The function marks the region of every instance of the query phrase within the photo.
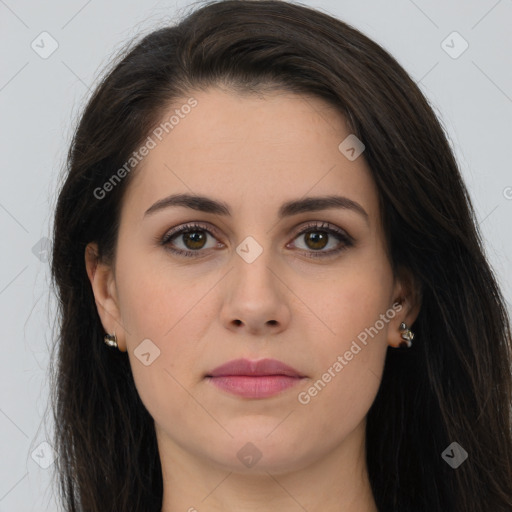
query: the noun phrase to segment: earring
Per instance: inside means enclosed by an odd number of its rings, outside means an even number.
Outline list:
[[[111,335],[107,333],[104,337],[104,342],[108,345],[112,347],[118,348],[117,339],[115,332],[113,333],[115,334]]]
[[[412,339],[414,338],[414,334],[408,327],[406,323],[402,322],[400,325],[399,329],[402,333],[401,336],[404,341],[400,342],[399,347],[402,348],[410,348],[412,345]]]

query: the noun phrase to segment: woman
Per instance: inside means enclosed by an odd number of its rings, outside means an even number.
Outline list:
[[[94,92],[82,116],[69,151],[68,172],[56,205],[52,269],[60,303],[61,324],[53,387],[60,488],[68,511],[147,511],[288,510],[428,512],[510,511],[512,507],[511,346],[510,324],[496,280],[484,256],[472,206],[444,132],[424,96],[399,64],[382,48],[345,23],[307,7],[286,2],[240,0],[211,3],[196,10],[177,25],[151,33],[124,55]]]

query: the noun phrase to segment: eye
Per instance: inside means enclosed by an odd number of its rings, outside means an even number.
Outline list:
[[[353,239],[344,231],[328,223],[311,222],[296,235],[296,238],[304,237],[306,248],[299,248],[308,252],[307,257],[326,257],[331,256],[340,252],[346,248],[352,246],[354,243]],[[323,249],[328,246],[333,238],[338,240],[338,244],[334,243],[334,248],[325,252]]]
[[[346,232],[328,223],[311,222],[295,235],[294,240],[304,236],[306,247],[298,247],[301,251],[305,252],[308,257],[326,257],[331,256],[340,252],[344,249],[353,245],[354,241]],[[188,257],[201,257],[204,252],[202,249],[210,249],[224,245],[215,240],[215,236],[210,229],[203,225],[197,224],[187,224],[171,230],[158,242],[172,252],[181,256]],[[326,251],[322,250],[331,243],[331,239],[339,240],[333,249]],[[214,239],[209,248],[207,244],[209,236]],[[181,240],[182,247],[177,246],[174,240]]]
[[[213,248],[219,244],[214,242],[213,246],[206,247],[206,241],[209,236],[213,238],[214,236],[207,227],[197,224],[189,224],[187,225],[183,225],[167,233],[163,238],[160,243],[168,248],[170,251],[179,255],[190,257],[197,257],[201,255],[197,254],[204,248]],[[176,248],[174,243],[170,243],[172,240],[181,238],[185,248]]]

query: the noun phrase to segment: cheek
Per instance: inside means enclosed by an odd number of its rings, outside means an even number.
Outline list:
[[[125,256],[120,260],[117,271],[120,310],[123,322],[128,331],[127,336],[129,342],[136,343],[138,339],[153,338],[160,343],[166,343],[168,339],[172,337],[173,332],[180,329],[182,320],[187,320],[188,315],[194,315],[194,310],[199,309],[210,279],[199,276],[195,278],[175,264],[173,265],[167,263],[164,255],[158,253],[163,253],[163,249],[157,248],[154,254],[133,251],[129,254],[125,247]]]
[[[302,389],[305,393],[300,403],[308,403],[312,410],[316,408],[328,409],[327,414],[342,418],[348,409],[356,417],[363,416],[373,401],[378,389],[387,351],[387,336],[390,323],[396,315],[396,311],[392,306],[393,278],[391,270],[384,258],[370,256],[346,266],[329,284],[327,293],[320,293],[320,289],[316,289],[310,296],[310,303],[323,323],[315,322],[317,329],[323,335],[314,337],[311,330],[311,340],[318,339],[322,341],[312,344],[311,354],[315,362],[316,373],[309,386]]]
[[[385,337],[387,330],[388,323],[379,320],[383,314],[390,313],[386,319],[390,320],[395,314],[392,308],[393,278],[391,269],[387,261],[376,248],[375,252],[369,251],[350,258],[340,270],[332,274],[328,282],[324,283],[323,288],[315,288],[314,293],[309,295],[309,299],[312,306],[324,323],[327,345],[338,350],[350,348],[350,342],[373,326],[378,321],[378,333],[374,339]],[[363,333],[360,338],[365,338]]]
[[[190,395],[184,390],[190,389],[203,373],[200,356],[208,340],[203,334],[205,327],[213,321],[212,304],[204,296],[218,279],[213,276],[188,277],[176,266],[171,268],[161,264],[149,264],[151,257],[138,255],[134,250],[130,253],[125,249],[124,255],[130,255],[120,259],[116,272],[119,285],[118,292],[120,311],[125,333],[129,359],[135,383],[141,399],[153,416],[182,411],[191,405]]]
[[[315,423],[310,432],[320,443],[322,439],[342,439],[352,431],[363,420],[374,401],[379,388],[387,350],[387,336],[388,324],[382,320],[380,315],[390,311],[385,318],[389,321],[394,310],[390,310],[384,297],[377,292],[365,294],[347,285],[338,295],[334,307],[328,310],[326,321],[335,333],[322,336],[321,340],[311,352],[311,359],[315,361],[315,371],[311,378],[298,392],[296,400],[305,420]]]

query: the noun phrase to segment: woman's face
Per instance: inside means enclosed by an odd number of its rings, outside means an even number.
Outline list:
[[[379,215],[377,191],[363,156],[352,138],[340,145],[350,134],[342,115],[318,98],[275,92],[262,98],[210,89],[193,95],[198,105],[181,110],[179,101],[161,121],[165,122],[179,109],[179,120],[164,138],[149,134],[153,141],[124,196],[114,269],[100,264],[96,269],[88,259],[88,269],[105,332],[116,332],[120,349],[127,350],[137,389],[144,404],[155,421],[160,450],[178,460],[188,458],[236,471],[286,471],[307,466],[331,453],[360,453],[366,414],[378,392],[387,346],[400,343],[399,323],[415,321],[407,301],[397,307],[396,302],[408,292],[392,274]],[[219,376],[211,377],[217,367],[236,359],[275,359],[297,370],[295,376],[283,376],[278,367],[261,368],[259,376],[246,369],[219,371]],[[165,198],[178,195],[196,197],[171,204],[165,205]],[[175,229],[189,226],[188,233],[180,234]]]

